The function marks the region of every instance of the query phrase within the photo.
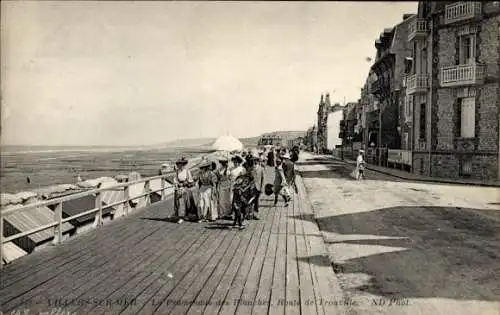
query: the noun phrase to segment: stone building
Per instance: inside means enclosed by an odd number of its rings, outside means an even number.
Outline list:
[[[401,149],[402,142],[403,126],[401,123],[401,107],[404,100],[401,95],[407,57],[412,53],[408,41],[408,32],[411,21],[412,14],[404,14],[402,22],[391,28],[386,28],[375,42],[375,46],[377,50],[375,61],[370,70],[376,75],[376,79],[370,84],[370,91],[376,98],[380,104],[379,113],[380,118],[378,135],[377,146],[392,149]]]
[[[317,117],[317,141],[318,149],[322,152],[326,152],[328,145],[328,130],[327,126],[328,118],[328,114],[331,110],[331,104],[329,94],[328,92],[324,95],[322,94],[318,108]]]
[[[490,2],[436,2],[420,1],[418,5],[418,13],[409,26],[408,41],[412,46],[412,61],[406,83],[405,111],[410,115],[413,128],[413,168],[415,172],[436,177],[458,178],[465,177],[484,179],[500,179],[499,143],[500,61],[500,6],[498,1]]]

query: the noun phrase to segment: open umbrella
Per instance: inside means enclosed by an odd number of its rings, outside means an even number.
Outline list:
[[[220,151],[227,151],[229,152],[234,151],[238,151],[242,150],[244,146],[243,145],[238,139],[232,136],[221,136],[214,142],[213,147],[215,150]]]

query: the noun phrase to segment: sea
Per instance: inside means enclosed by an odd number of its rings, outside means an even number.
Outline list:
[[[84,180],[106,176],[113,177],[119,174],[127,174],[131,172],[139,172],[143,177],[157,175],[162,163],[172,163],[180,157],[194,158],[207,152],[196,148],[156,148],[134,147],[105,147],[101,146],[79,147],[29,146],[1,146],[0,193],[14,193],[33,190],[44,187],[57,184],[70,184],[75,183],[78,175]]]

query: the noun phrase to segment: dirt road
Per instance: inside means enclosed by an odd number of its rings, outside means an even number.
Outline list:
[[[366,181],[356,181],[349,177],[352,166],[330,159],[304,153],[298,165],[319,226],[330,253],[330,260],[345,296],[357,302],[348,310],[352,314],[428,314],[464,315],[479,314],[483,315],[500,314],[500,195],[497,188],[459,186],[431,183],[415,183],[401,180],[368,170]]]

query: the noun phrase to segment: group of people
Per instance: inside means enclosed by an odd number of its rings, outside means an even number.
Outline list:
[[[230,158],[220,157],[215,162],[204,158],[199,166],[199,172],[195,177],[187,166],[188,162],[184,157],[176,161],[175,173],[173,181],[175,186],[174,199],[174,218],[179,223],[192,219],[198,222],[212,222],[223,219],[233,219],[233,227],[244,229],[246,220],[259,220],[258,214],[259,210],[259,200],[262,193],[275,194],[274,205],[278,203],[279,196],[282,195],[286,207],[291,200],[291,187],[296,191],[294,161],[298,160],[299,148],[288,150],[284,148],[277,149],[273,148],[267,151],[241,152],[233,154]],[[265,185],[264,176],[266,166],[274,167],[275,173],[274,183]]]

